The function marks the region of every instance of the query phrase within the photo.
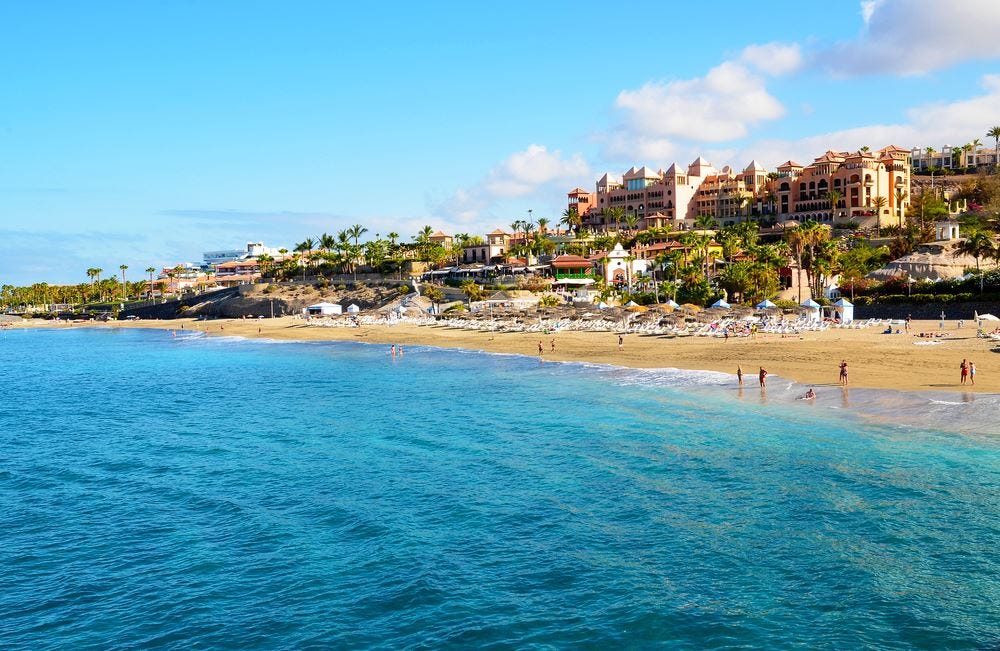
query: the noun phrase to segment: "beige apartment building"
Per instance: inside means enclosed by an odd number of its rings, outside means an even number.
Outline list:
[[[596,230],[616,229],[622,225],[610,223],[608,210],[621,207],[623,214],[638,217],[640,228],[690,229],[698,215],[711,215],[718,226],[728,226],[755,216],[772,217],[778,221],[813,219],[820,222],[838,224],[855,221],[866,227],[874,224],[879,216],[881,225],[900,223],[909,204],[911,152],[893,145],[877,151],[837,152],[829,151],[805,166],[788,160],[771,173],[754,159],[740,172],[726,166],[719,170],[701,156],[684,168],[675,163],[665,170],[634,166],[619,177],[607,172],[597,182],[593,194],[577,187],[568,194],[568,207],[581,215],[584,226]],[[827,195],[834,190],[842,195],[836,207],[831,208]],[[878,196],[887,199],[880,215],[876,215]]]

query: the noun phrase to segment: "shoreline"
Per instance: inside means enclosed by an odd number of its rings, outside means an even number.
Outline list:
[[[851,388],[882,389],[921,393],[971,394],[981,396],[1000,394],[1000,354],[991,351],[996,342],[976,338],[975,324],[957,330],[953,321],[945,332],[950,336],[932,345],[910,334],[883,335],[879,328],[806,332],[796,336],[760,335],[755,338],[670,337],[632,334],[624,336],[624,350],[618,351],[618,335],[612,332],[560,331],[548,334],[462,330],[441,325],[363,325],[359,327],[327,327],[311,325],[292,316],[273,319],[222,319],[203,322],[189,319],[73,323],[69,322],[33,321],[14,324],[13,328],[137,328],[198,331],[213,336],[234,336],[289,341],[356,341],[380,345],[427,346],[538,357],[538,342],[543,344],[542,360],[589,363],[633,369],[667,369],[720,372],[735,378],[737,366],[743,367],[745,389],[758,389],[757,370],[762,365],[769,375],[822,390],[839,389],[838,366],[841,359],[849,361]],[[976,385],[960,385],[958,367],[962,359],[975,360],[977,367]],[[938,331],[938,322],[913,322],[912,332]]]

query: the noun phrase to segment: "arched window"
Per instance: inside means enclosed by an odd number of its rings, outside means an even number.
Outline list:
[[[788,183],[786,182],[785,182],[780,185],[779,190],[782,191],[789,191],[790,187]]]

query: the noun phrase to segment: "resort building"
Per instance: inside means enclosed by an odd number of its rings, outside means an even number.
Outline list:
[[[619,230],[634,223],[638,229],[661,228],[677,231],[690,230],[699,215],[713,216],[717,227],[728,226],[755,217],[770,217],[779,221],[813,219],[821,222],[838,224],[856,221],[865,226],[874,225],[876,218],[886,223],[900,223],[909,202],[911,151],[888,145],[875,153],[864,148],[856,152],[827,152],[806,166],[788,160],[771,173],[754,159],[740,173],[727,165],[719,170],[701,156],[684,168],[675,163],[665,170],[634,166],[620,176],[607,172],[597,181],[594,194],[575,187],[567,196],[567,209],[578,211],[585,227],[595,230]],[[836,207],[831,208],[827,195],[835,190],[840,196]]]
[[[204,267],[206,268],[215,266],[219,264],[233,261],[244,260],[257,257],[263,255],[269,255],[273,257],[280,255],[280,248],[269,247],[265,246],[263,242],[247,242],[245,249],[235,249],[208,251],[203,253]]]
[[[901,224],[909,202],[910,180],[910,151],[890,145],[876,152],[861,150],[852,153],[828,151],[805,167],[789,160],[777,167],[777,177],[770,184],[770,192],[775,198],[779,221],[811,219],[822,223],[841,224],[854,222],[862,226]],[[835,206],[831,206],[830,193],[837,199]]]
[[[461,259],[462,264],[482,263],[487,264],[495,264],[503,262],[510,248],[511,235],[499,229],[497,229],[485,236],[483,243],[470,245],[463,248]]]
[[[433,234],[428,238],[431,243],[440,244],[446,247],[450,247],[453,243],[453,237],[450,235],[448,235],[439,230]]]
[[[941,170],[953,170],[982,167],[991,167],[998,163],[997,149],[979,146],[975,147],[970,145],[956,146],[944,145],[939,149],[914,147],[910,153],[913,171],[928,172],[932,167]]]

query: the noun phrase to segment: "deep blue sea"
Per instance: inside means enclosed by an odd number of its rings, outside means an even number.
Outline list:
[[[638,371],[418,347],[393,360],[385,347],[351,343],[280,343],[110,328],[0,332],[0,649],[369,649],[510,648],[995,649],[1000,647],[1000,438],[996,397],[920,396],[823,388],[815,405],[792,400],[799,388],[775,379],[765,400],[756,388],[739,393],[728,376],[664,370]]]

